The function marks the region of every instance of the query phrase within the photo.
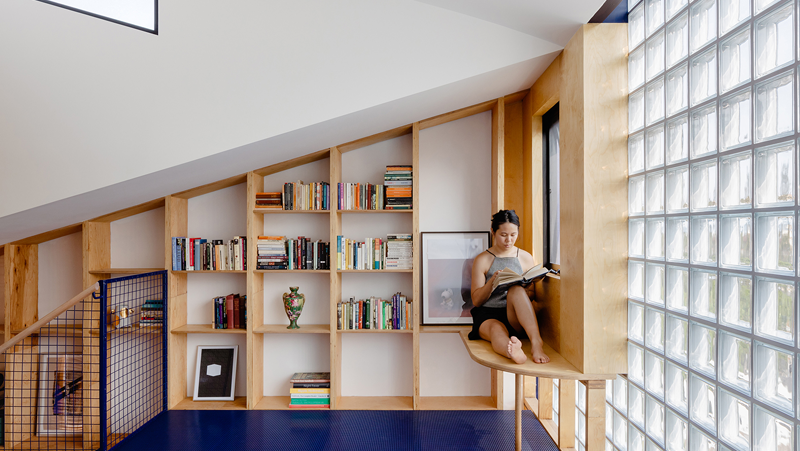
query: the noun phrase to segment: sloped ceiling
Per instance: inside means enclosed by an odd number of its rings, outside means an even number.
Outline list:
[[[528,88],[554,58],[581,23],[585,23],[603,3],[597,0],[544,1],[412,0],[289,1],[231,0],[224,2],[189,0],[160,1],[159,36],[149,34],[32,0],[2,0],[0,8],[0,243],[12,241],[422,119]]]

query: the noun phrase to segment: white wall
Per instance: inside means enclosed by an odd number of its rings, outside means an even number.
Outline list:
[[[42,243],[38,245],[38,289],[39,293],[38,306],[38,317],[40,318],[52,311],[79,293],[84,289],[82,275],[82,233],[75,233],[63,237]]]
[[[112,222],[110,226],[111,232],[111,268],[164,268],[165,250],[165,209],[163,207]]]

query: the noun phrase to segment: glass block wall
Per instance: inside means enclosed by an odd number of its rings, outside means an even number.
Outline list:
[[[798,317],[797,284],[800,280],[796,233],[798,217],[798,64],[798,1],[791,0],[630,0],[629,27],[629,244],[628,375],[607,383],[606,450],[748,450],[779,451],[800,450],[800,406],[797,399]]]

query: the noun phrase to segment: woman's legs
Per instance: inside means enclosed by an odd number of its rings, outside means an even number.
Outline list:
[[[520,364],[526,361],[527,357],[521,347],[522,343],[517,337],[509,337],[507,329],[503,323],[494,319],[488,319],[481,324],[479,330],[480,337],[492,344],[493,349],[497,354],[505,356],[511,359],[516,363]]]
[[[543,342],[540,334],[537,320],[534,312],[532,303],[526,291],[522,286],[516,285],[509,289],[507,297],[507,314],[509,322],[515,329],[523,328],[531,341],[532,348],[531,351],[534,363],[546,363],[550,360],[543,350]]]

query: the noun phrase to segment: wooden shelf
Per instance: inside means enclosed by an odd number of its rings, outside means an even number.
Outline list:
[[[205,333],[218,334],[246,334],[246,329],[215,329],[210,324],[206,325],[202,324],[190,324],[175,328],[171,332],[174,334]]]
[[[402,334],[406,334],[413,333],[413,330],[397,329],[399,330],[383,329],[384,330],[378,329],[353,329],[349,330],[337,330],[337,332],[342,333],[385,333]]]
[[[413,397],[391,396],[381,397],[343,396],[336,401],[336,410],[413,410]]]
[[[383,270],[335,270],[339,273],[413,273],[413,269],[385,269]]]
[[[469,333],[472,329],[472,325],[424,325],[420,327],[420,333],[459,333],[463,331]]]
[[[224,273],[241,274],[245,274],[248,272],[245,270],[199,270],[187,271],[183,270],[179,271],[174,270],[170,271],[174,274],[186,274],[201,273],[206,274],[210,273],[219,274]]]
[[[289,334],[306,333],[304,334],[313,333],[330,333],[330,326],[327,324],[314,324],[310,325],[300,325],[300,329],[287,329],[287,325],[263,325],[254,329],[254,333],[269,334]]]
[[[496,410],[496,406],[490,396],[456,396],[438,397],[428,396],[426,397],[420,397],[420,402],[417,410]]]
[[[176,405],[172,410],[247,410],[247,397],[235,397],[233,401],[195,401],[191,398],[187,397]]]
[[[149,325],[141,326],[137,324],[129,327],[125,327],[117,329],[112,327],[107,327],[107,335],[140,334],[161,334],[162,332],[163,326],[159,325]],[[91,335],[99,335],[99,331],[93,328],[90,332]]]
[[[89,274],[97,275],[114,274],[131,274],[131,275],[148,273],[151,272],[163,271],[165,268],[104,268],[102,269],[89,271]]]
[[[283,274],[288,273],[301,273],[322,274],[329,274],[331,270],[303,270],[299,269],[289,270],[261,270],[255,269],[254,273],[268,274],[275,273]]]
[[[290,396],[265,396],[255,405],[254,410],[331,410],[327,407],[323,408],[289,408]]]
[[[294,210],[272,209],[265,209],[255,208],[253,213],[266,214],[329,214],[331,210]]]
[[[403,210],[387,210],[382,209],[378,210],[336,210],[337,213],[358,213],[356,214],[369,213],[413,213],[413,209]]]

